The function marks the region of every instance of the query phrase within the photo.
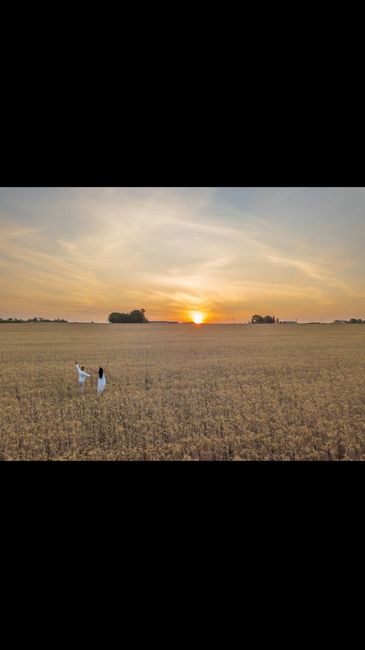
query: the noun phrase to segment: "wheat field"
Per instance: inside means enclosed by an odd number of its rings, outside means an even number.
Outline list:
[[[5,460],[361,460],[365,458],[365,325],[347,325],[137,325],[29,323],[0,325],[1,392],[0,397],[0,459]],[[104,367],[107,380],[105,394],[97,396],[95,376],[88,380],[83,395],[78,388],[75,360],[86,369]]]

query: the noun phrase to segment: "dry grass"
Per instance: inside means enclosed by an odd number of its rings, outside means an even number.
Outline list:
[[[207,326],[157,325],[21,324],[0,326],[1,393],[0,398],[0,458],[7,459],[237,460],[308,460],[365,459],[365,393],[364,389],[365,325],[309,325]],[[106,368],[107,388],[102,396],[96,395],[96,378],[90,379],[84,394],[80,396],[74,364],[75,360],[89,368]]]

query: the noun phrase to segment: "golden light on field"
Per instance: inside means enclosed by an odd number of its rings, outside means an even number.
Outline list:
[[[202,324],[204,320],[204,314],[203,316],[202,312],[192,312],[192,319],[195,324]]]
[[[292,325],[212,326],[201,328],[179,325],[127,325],[55,323],[0,324],[0,353],[5,381],[0,392],[0,460],[29,460],[218,461],[223,460],[286,461],[365,460],[365,431],[363,377],[365,354],[365,324]],[[84,392],[80,393],[75,359],[87,370],[104,367],[107,384],[103,396],[97,395],[97,375],[87,378]],[[211,312],[202,311],[211,324]]]

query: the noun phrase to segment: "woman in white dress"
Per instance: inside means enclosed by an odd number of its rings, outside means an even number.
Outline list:
[[[102,367],[100,367],[98,373],[98,381],[97,390],[98,394],[102,394],[105,388],[106,384],[106,379],[104,371]]]

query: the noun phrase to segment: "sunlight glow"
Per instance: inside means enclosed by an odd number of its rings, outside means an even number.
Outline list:
[[[254,314],[275,314],[279,319],[315,322],[365,317],[365,292],[364,229],[365,189],[361,187],[98,187],[0,187],[0,318],[64,318],[73,322],[105,322],[112,311],[126,312],[145,307],[147,320],[204,324],[249,322]]]
[[[200,324],[203,322],[204,318],[202,313],[200,312],[192,312],[192,319],[195,324]]]

